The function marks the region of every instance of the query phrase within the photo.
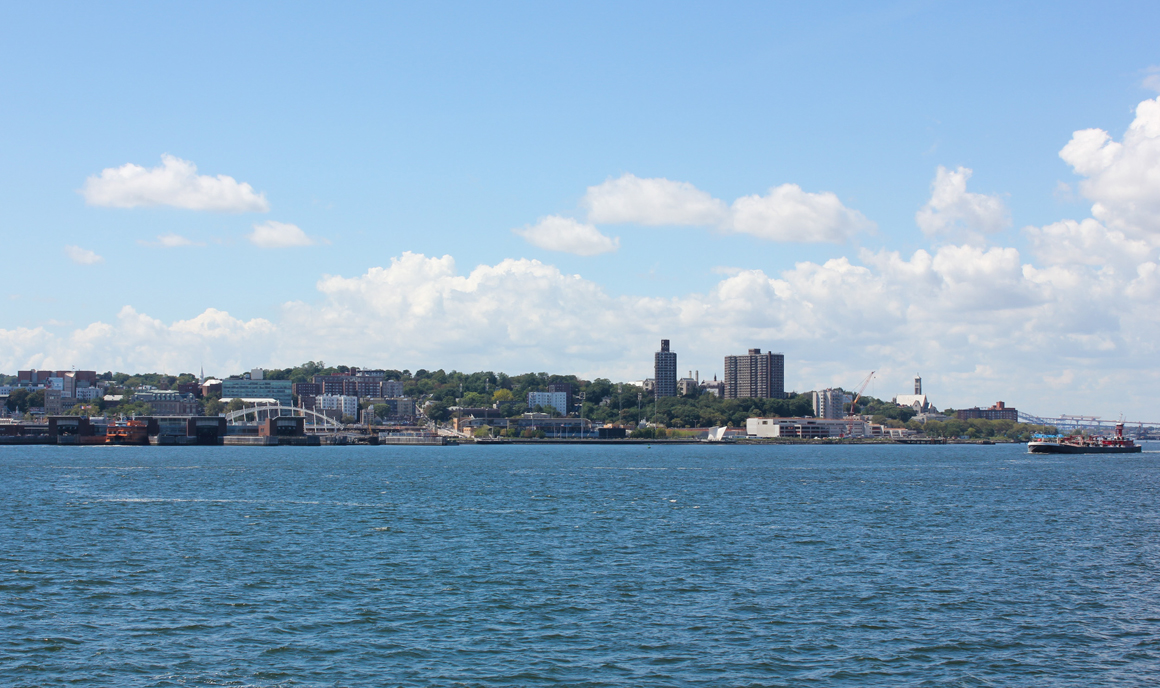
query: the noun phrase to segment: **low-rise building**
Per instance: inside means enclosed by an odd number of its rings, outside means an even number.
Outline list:
[[[96,399],[100,399],[103,395],[104,390],[99,387],[86,387],[76,389],[76,399],[83,401],[91,401]]]
[[[941,413],[933,412],[926,412],[924,413],[919,413],[914,416],[912,420],[924,423],[931,421],[947,421],[949,417]]]
[[[564,392],[528,392],[527,405],[529,409],[533,409],[537,406],[544,407],[550,406],[563,415],[567,415],[570,409],[568,407],[568,395]]]
[[[369,405],[373,407],[378,406],[388,406],[390,410],[386,413],[378,412],[378,418],[396,420],[408,420],[412,419],[417,415],[416,406],[413,399],[406,397],[391,398],[379,397],[373,397],[366,400]]]
[[[496,418],[478,418],[472,417],[459,423],[457,429],[468,433],[485,426],[500,430],[514,431],[519,434],[543,432],[545,437],[558,438],[594,438],[599,435],[592,420],[572,417],[568,418],[554,418],[542,413],[524,413],[518,419]]]
[[[654,378],[646,378],[641,380],[632,381],[628,384],[642,388],[643,392],[650,394],[655,391],[656,386]]]
[[[725,390],[725,383],[718,380],[715,374],[713,381],[703,381],[700,383],[703,393],[709,394],[719,398],[724,398]]]
[[[1003,401],[998,401],[990,407],[986,409],[981,409],[977,407],[956,410],[956,418],[960,420],[978,419],[993,420],[1005,420],[1018,421],[1018,412],[1016,408],[1007,407]]]
[[[351,395],[344,395],[322,394],[316,398],[316,409],[322,411],[336,411],[340,412],[342,416],[358,417],[359,406],[358,397]]]
[[[44,388],[44,409],[43,413],[50,415],[58,415],[62,413],[63,407],[62,399],[63,395],[61,389],[51,388]]]
[[[376,397],[402,396],[402,384],[396,381],[385,380],[386,371],[359,371],[353,368],[349,373],[317,374],[312,377],[312,382],[319,386],[318,394],[356,396],[361,398]]]
[[[251,372],[251,378],[231,378],[221,381],[221,388],[220,393],[222,398],[254,398],[273,399],[285,406],[292,406],[292,382],[287,380],[253,379]]]
[[[311,382],[306,383],[294,383],[292,386],[292,394],[297,397],[297,403],[299,407],[307,409],[312,409],[316,407],[317,398],[322,392],[321,385]]]
[[[153,415],[162,416],[196,416],[201,412],[196,399],[193,394],[180,392],[175,390],[156,390],[158,391],[138,392],[134,394],[133,400],[149,404]]]
[[[177,385],[177,391],[183,393],[190,394],[196,397],[201,396],[201,387],[200,383],[195,381],[182,383]]]
[[[689,373],[686,377],[680,378],[677,382],[677,391],[680,396],[688,396],[694,393],[699,387],[697,378],[693,375],[693,371],[689,371]]]
[[[818,418],[748,418],[746,424],[747,436],[759,438],[805,438],[868,437],[874,436],[874,429],[870,423],[862,420],[828,419]]]

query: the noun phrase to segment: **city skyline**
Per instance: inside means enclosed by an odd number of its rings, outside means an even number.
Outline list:
[[[1160,63],[1150,31],[1159,10],[1141,2],[1096,9],[1084,5],[868,6],[841,3],[820,9],[742,3],[708,14],[689,6],[339,8],[324,12],[270,5],[132,8],[13,7],[2,55],[6,163],[0,170],[0,223],[11,259],[0,319],[0,370],[90,368],[168,372],[284,367],[319,359],[401,369],[548,370],[619,380],[646,378],[658,339],[670,338],[684,368],[720,375],[722,357],[756,347],[786,353],[785,390],[851,388],[871,370],[879,371],[866,392],[883,399],[907,391],[918,368],[939,407],[1006,401],[1022,409],[1152,419],[1160,373],[1152,363],[1160,322],[1152,307],[1160,287]],[[126,48],[127,58],[100,60],[114,45]]]

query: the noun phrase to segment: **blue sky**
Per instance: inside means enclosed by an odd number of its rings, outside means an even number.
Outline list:
[[[1098,218],[1103,229],[1144,244],[1113,286],[1098,276],[1111,265],[1044,256],[1076,237],[1025,230],[1087,219],[1104,196],[1080,191],[1085,177],[1059,155],[1075,132],[1096,127],[1120,142],[1142,102],[1155,98],[1157,8],[1153,3],[1047,4],[909,2],[889,4],[458,4],[390,5],[224,4],[6,5],[0,23],[0,217],[9,277],[0,317],[0,363],[9,373],[23,366],[186,370],[294,364],[306,358],[397,367],[540,369],[627,379],[644,377],[659,335],[672,338],[684,367],[719,373],[721,356],[753,346],[786,351],[796,389],[855,384],[872,368],[884,370],[876,394],[903,393],[919,367],[937,403],[963,406],[1004,399],[1039,411],[1147,415],[1156,400],[1153,378],[1131,373],[1147,363],[1155,320],[1145,301],[1110,315],[1127,293],[1146,294],[1139,266],[1155,262],[1158,228],[1150,219]],[[589,189],[624,177],[684,183],[727,209],[737,199],[796,184],[808,205],[828,193],[853,222],[828,234],[814,227],[745,230],[732,210],[711,223],[642,214],[594,212]],[[1011,258],[1014,272],[1066,270],[1105,289],[1084,314],[1054,310],[1075,304],[1059,283],[1023,303],[955,301],[966,278],[943,278],[941,297],[924,299],[865,256],[897,252],[903,261],[958,245]],[[135,207],[85,196],[86,180],[126,165],[159,168],[164,154],[197,166],[197,175],[226,176],[264,196],[266,211],[177,207],[162,196]],[[894,294],[891,318],[839,315],[873,287],[836,283],[811,295],[786,272],[841,260],[870,271],[868,279]],[[923,231],[916,221],[940,168],[970,170],[963,202],[992,203],[991,220],[948,215],[956,229]],[[931,314],[933,302],[971,309],[982,323],[1097,323],[1052,331],[1080,348],[1020,346],[1010,326],[943,339],[954,313]],[[515,233],[553,216],[573,221],[617,248],[593,255],[546,249]],[[755,273],[793,288],[749,294],[785,302],[780,309],[747,308],[723,297],[739,274]],[[297,226],[297,246],[256,245],[254,225]],[[405,252],[455,260],[451,271],[403,267]],[[1145,206],[1160,194],[1141,170]],[[1013,390],[1012,377],[1028,372],[1036,382]],[[960,265],[971,259],[946,250],[944,263]],[[499,271],[470,281],[478,265]],[[414,295],[438,292],[436,307]],[[465,290],[480,301],[451,303]],[[325,275],[348,280],[320,288]]]

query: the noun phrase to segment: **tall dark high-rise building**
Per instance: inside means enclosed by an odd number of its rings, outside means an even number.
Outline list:
[[[725,398],[785,398],[784,383],[784,354],[762,353],[760,349],[750,349],[747,355],[726,356],[724,362]]]
[[[677,393],[677,356],[675,352],[670,351],[669,339],[661,339],[661,349],[654,355],[654,369],[655,391],[656,397],[675,397]]]

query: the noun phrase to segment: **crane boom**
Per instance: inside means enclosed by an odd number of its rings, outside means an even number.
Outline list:
[[[861,384],[855,397],[851,404],[850,411],[851,416],[855,415],[856,405],[876,371],[871,371],[870,373]]]

